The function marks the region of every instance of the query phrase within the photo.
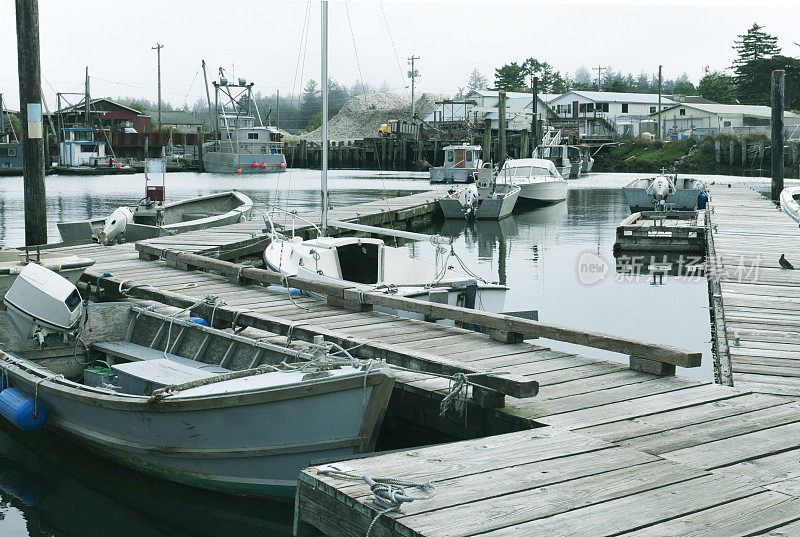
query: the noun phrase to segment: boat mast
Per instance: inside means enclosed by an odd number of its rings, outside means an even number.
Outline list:
[[[321,163],[322,214],[321,227],[321,236],[327,236],[328,202],[327,171],[328,171],[328,79],[327,68],[328,26],[328,4],[327,0],[321,2],[322,31],[321,42],[321,67],[322,89],[322,123],[321,144],[322,148]]]
[[[203,59],[201,64],[203,70],[206,94],[207,98],[207,102],[209,113],[209,129],[214,128],[214,124],[215,120],[211,107],[210,96],[207,77],[206,66],[205,60]]]

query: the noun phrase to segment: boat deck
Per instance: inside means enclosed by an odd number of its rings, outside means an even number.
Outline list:
[[[745,186],[734,185],[729,188],[719,185],[711,190],[713,211],[711,215],[714,255],[710,256],[709,270],[718,275],[720,297],[714,313],[725,323],[718,331],[726,336],[718,338],[718,349],[725,383],[759,392],[800,396],[800,270],[784,270],[777,262],[782,253],[800,269],[800,230],[796,222],[759,193]]]

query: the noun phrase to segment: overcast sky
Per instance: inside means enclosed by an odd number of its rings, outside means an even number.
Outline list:
[[[800,2],[779,0],[690,2],[679,0],[659,5],[654,2],[583,2],[564,6],[539,2],[413,2],[385,1],[330,2],[329,76],[349,86],[359,79],[359,67],[365,81],[379,87],[384,80],[397,91],[406,92],[406,57],[420,55],[418,89],[449,95],[465,84],[470,71],[476,67],[492,82],[495,67],[532,56],[555,66],[559,71],[573,73],[577,67],[604,65],[625,72],[656,71],[662,63],[665,78],[674,78],[686,72],[695,84],[708,64],[713,69],[727,68],[733,59],[732,41],[756,21],[777,37],[785,55],[799,56],[797,24],[800,19]],[[199,61],[206,59],[210,77],[216,77],[218,66],[256,83],[255,89],[265,94],[291,92],[310,78],[320,79],[320,2],[274,1],[138,0],[134,1],[40,0],[42,86],[49,104],[55,104],[55,92],[82,91],[85,66],[89,66],[93,97],[136,96],[156,100],[156,53],[150,47],[162,42],[162,71],[163,99],[177,106],[205,97]],[[19,108],[14,0],[0,0],[0,89],[13,109]],[[305,55],[300,54],[306,20],[310,24]]]

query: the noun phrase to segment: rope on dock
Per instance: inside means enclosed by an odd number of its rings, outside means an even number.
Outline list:
[[[391,512],[398,512],[402,506],[402,504],[420,500],[427,500],[433,498],[438,491],[432,480],[425,483],[393,478],[371,478],[367,475],[362,476],[330,468],[318,470],[319,474],[326,475],[338,479],[350,481],[363,481],[369,486],[372,493],[374,503],[381,508],[371,522],[364,537],[369,537],[381,517]],[[415,488],[422,491],[421,495],[413,496],[406,493],[404,488]]]

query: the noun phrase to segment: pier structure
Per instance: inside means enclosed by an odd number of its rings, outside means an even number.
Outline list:
[[[213,311],[220,327],[246,328],[243,334],[287,345],[321,336],[364,358],[380,358],[395,367],[397,381],[387,410],[386,421],[407,422],[437,430],[461,441],[313,465],[300,475],[295,514],[295,535],[363,536],[372,524],[371,536],[574,535],[790,535],[800,532],[800,402],[780,386],[797,377],[787,366],[758,383],[736,375],[739,360],[733,360],[733,387],[676,376],[677,367],[699,367],[701,355],[673,347],[527,320],[294,278],[231,262],[263,247],[263,222],[250,222],[114,247],[87,244],[59,246],[59,250],[96,259],[83,280],[101,287],[107,298],[145,301],[166,312],[193,306],[196,314],[210,316],[212,307],[201,303],[206,294],[219,298]],[[731,328],[739,317],[764,325],[749,332],[740,324],[739,345],[765,361],[791,358],[793,341],[771,344],[794,319],[790,298],[776,309],[763,294],[749,305],[740,305],[736,287],[723,278],[711,283],[715,334],[730,346]],[[779,244],[764,238],[765,230],[784,230],[781,213],[751,210],[759,199],[745,190],[715,187],[707,223],[713,248],[722,250],[736,234],[763,233],[756,249],[753,236],[747,239],[748,254]],[[435,195],[429,192],[332,210],[332,218],[401,227],[431,217],[436,208]],[[437,495],[385,512],[359,475],[434,483]],[[549,348],[545,339],[620,353],[626,358],[618,363]],[[459,377],[473,379],[462,411],[441,409]],[[774,271],[770,293],[792,286],[793,278]],[[425,316],[425,322],[382,312],[385,307]],[[286,293],[286,286],[312,292],[326,300]],[[786,228],[780,247],[798,244]],[[444,319],[462,324],[469,329],[429,322]],[[297,224],[297,215],[287,215],[281,225]],[[720,299],[724,320],[713,302]],[[424,437],[408,441],[425,445]],[[768,325],[773,314],[784,316]],[[297,225],[300,234],[311,228]]]

